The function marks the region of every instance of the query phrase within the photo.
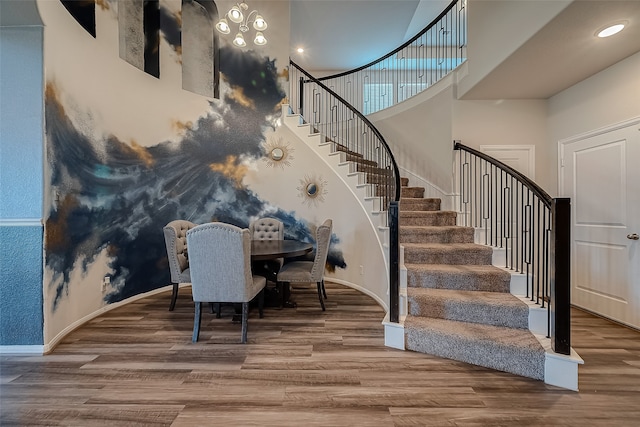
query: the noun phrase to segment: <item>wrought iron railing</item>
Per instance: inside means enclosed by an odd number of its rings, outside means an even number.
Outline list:
[[[552,198],[529,178],[505,164],[483,153],[456,142],[453,148],[458,152],[459,202],[459,214],[462,225],[474,227],[482,231],[480,243],[505,249],[505,267],[525,275],[527,285],[526,296],[532,301],[548,309],[548,335],[551,339],[552,349],[557,353],[570,355],[570,200],[566,198]]]
[[[467,0],[453,0],[444,11],[417,35],[390,53],[368,64],[356,69],[318,79],[365,115],[384,109],[403,101],[423,91],[443,78],[466,60],[467,30]]]
[[[389,307],[390,321],[398,323],[399,313],[399,281],[398,204],[400,197],[400,179],[398,167],[388,145],[381,134],[361,112],[292,61],[290,61],[289,73],[290,89],[290,98],[289,103],[293,113],[300,114],[303,120],[311,126],[313,132],[321,134],[325,142],[330,143],[334,152],[341,152],[345,160],[349,162],[351,168],[350,172],[358,172],[359,184],[366,184],[367,196],[378,202],[378,209],[387,213],[386,224],[389,228],[390,241],[389,246],[390,295]]]

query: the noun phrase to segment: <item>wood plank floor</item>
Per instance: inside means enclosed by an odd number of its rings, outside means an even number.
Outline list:
[[[248,345],[240,345],[240,325],[231,322],[231,306],[220,320],[207,312],[203,315],[200,343],[192,344],[193,306],[188,288],[182,290],[174,312],[168,312],[170,293],[154,295],[105,313],[67,336],[49,356],[0,356],[0,424],[4,426],[103,426],[107,425],[200,426],[211,425],[266,426],[640,426],[640,333],[574,309],[572,325],[573,345],[585,362],[580,368],[579,392],[567,391],[532,380],[440,358],[385,347],[381,322],[384,311],[369,297],[344,286],[327,283],[327,312],[321,312],[314,287],[294,288],[298,309],[266,309],[264,319],[258,319],[256,308],[250,313]]]

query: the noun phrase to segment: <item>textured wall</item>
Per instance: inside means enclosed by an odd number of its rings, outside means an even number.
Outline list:
[[[39,26],[0,28],[0,112],[0,334],[0,345],[43,345],[42,235],[43,173],[42,94],[42,40],[43,28]]]
[[[42,241],[42,226],[1,226],[0,234],[0,345],[43,345],[43,340]]]
[[[42,61],[42,27],[11,27],[0,29],[0,94],[0,110],[2,114],[0,122],[0,219],[19,218],[34,218],[38,219],[42,218],[43,167],[42,100],[43,96],[42,87],[43,74]]]

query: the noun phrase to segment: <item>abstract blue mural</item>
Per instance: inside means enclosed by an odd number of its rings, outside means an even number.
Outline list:
[[[239,159],[261,159],[265,130],[275,129],[285,91],[280,87],[275,62],[253,52],[224,47],[220,49],[221,74],[231,89],[219,100],[212,101],[206,114],[188,128],[179,142],[159,141],[156,145],[147,147],[126,143],[113,136],[97,142],[90,140],[76,128],[60,102],[55,85],[49,81],[46,91],[46,120],[47,156],[51,172],[51,206],[45,229],[46,265],[53,273],[56,286],[53,310],[67,293],[72,271],[80,266],[85,270],[100,253],[108,252],[114,287],[104,298],[106,303],[112,303],[169,284],[169,276],[162,227],[173,219],[186,219],[196,223],[222,221],[246,228],[251,218],[266,213],[281,220],[286,226],[286,237],[314,242],[313,225],[296,218],[295,212],[286,212],[265,202],[241,184],[246,168]],[[336,247],[340,240],[334,234],[328,260],[329,268],[347,268],[343,255]]]

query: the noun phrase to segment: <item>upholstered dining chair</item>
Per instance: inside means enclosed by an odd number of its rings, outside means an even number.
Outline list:
[[[332,229],[332,220],[328,219],[316,230],[316,247],[314,261],[295,261],[284,264],[277,274],[277,280],[278,286],[290,286],[290,283],[316,283],[320,303],[323,311],[325,311],[324,299],[327,299],[324,281],[324,276],[325,266],[328,254]]]
[[[164,236],[170,271],[170,279],[173,286],[172,295],[169,310],[173,312],[177,300],[179,283],[190,283],[191,281],[188,258],[187,257],[187,247],[186,232],[197,225],[187,220],[175,220],[168,223],[163,229]]]
[[[284,239],[284,225],[281,221],[274,218],[265,217],[254,220],[249,224],[249,229],[252,240],[280,240]],[[277,259],[262,261],[255,261],[252,266],[254,273],[258,273],[275,282],[277,273],[284,263],[284,258],[277,258]]]
[[[258,296],[259,317],[263,318],[264,290],[267,281],[263,276],[252,275],[250,262],[251,252],[251,240],[249,230],[240,228],[233,225],[219,222],[213,222],[194,227],[187,232],[187,242],[189,249],[189,259],[192,287],[193,300],[195,304],[194,326],[192,341],[198,342],[201,319],[201,302],[230,303],[242,303],[242,343],[246,343],[247,337],[249,306],[249,302]]]

